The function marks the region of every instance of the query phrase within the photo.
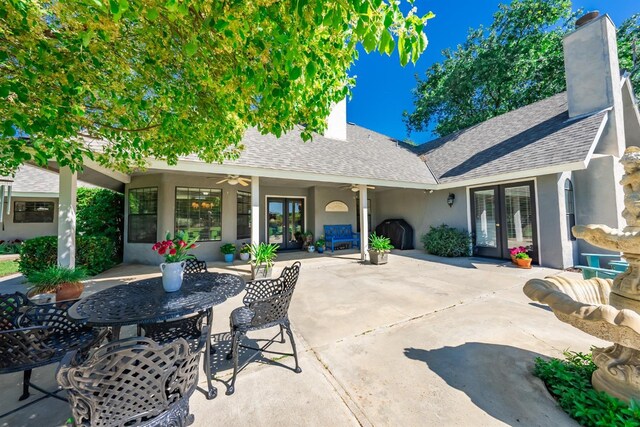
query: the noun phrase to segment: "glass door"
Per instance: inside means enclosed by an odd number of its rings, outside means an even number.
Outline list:
[[[284,198],[267,198],[267,239],[268,243],[274,243],[280,245],[280,249],[297,249],[301,248],[303,243],[304,223],[304,199]]]
[[[537,262],[537,239],[534,190],[534,182],[524,182],[472,189],[471,193],[472,230],[474,237],[475,253],[479,256],[510,259],[510,248],[522,246],[526,248],[529,255]]]
[[[472,207],[472,230],[475,240],[475,246],[477,255],[481,256],[498,258],[502,256],[502,239],[500,238],[499,191],[499,187],[495,186],[481,189],[475,189],[471,191]]]

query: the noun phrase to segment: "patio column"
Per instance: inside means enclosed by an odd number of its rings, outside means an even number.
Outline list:
[[[58,265],[64,267],[75,268],[76,244],[76,206],[77,184],[77,173],[71,171],[67,166],[59,168],[59,192],[58,215],[58,242],[57,259]]]
[[[360,208],[360,233],[361,231],[360,241],[361,261],[365,262],[368,249],[368,237],[369,233],[368,214],[368,206],[367,185],[358,185],[359,192]]]
[[[260,240],[259,229],[260,207],[259,176],[252,176],[251,179],[251,244],[258,244]]]

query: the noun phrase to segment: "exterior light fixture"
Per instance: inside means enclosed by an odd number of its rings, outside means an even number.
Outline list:
[[[452,207],[454,203],[455,199],[455,194],[451,193],[450,192],[447,199],[447,203],[449,207]]]

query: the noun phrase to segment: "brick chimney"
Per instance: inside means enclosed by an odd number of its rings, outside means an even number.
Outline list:
[[[347,137],[347,127],[346,104],[346,98],[345,98],[333,106],[332,110],[327,120],[327,128],[324,133],[324,136],[328,138],[346,141]]]
[[[600,143],[596,149],[596,153],[621,156],[625,147],[621,83],[616,34],[616,28],[608,14],[600,16],[597,12],[591,12],[576,21],[576,30],[565,36],[563,41],[569,117],[577,117],[611,108],[608,114],[608,122]]]

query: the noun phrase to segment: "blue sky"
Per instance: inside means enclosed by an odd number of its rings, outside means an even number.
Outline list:
[[[415,4],[421,14],[431,10],[437,17],[429,21],[426,31],[429,41],[428,47],[416,64],[409,64],[404,68],[400,66],[397,53],[389,57],[374,53],[368,54],[362,53],[355,66],[350,70],[350,74],[357,76],[356,86],[347,108],[347,117],[348,121],[402,140],[406,138],[406,129],[402,119],[402,111],[412,111],[413,104],[411,91],[416,85],[415,74],[423,77],[426,70],[431,64],[441,60],[441,50],[464,42],[468,29],[490,24],[497,5],[509,0],[456,0],[416,0]],[[617,25],[634,13],[640,12],[640,0],[575,0],[573,4],[574,9],[598,10],[602,13],[608,13]],[[434,137],[428,132],[414,133],[410,134],[412,140],[418,143],[426,142]]]

